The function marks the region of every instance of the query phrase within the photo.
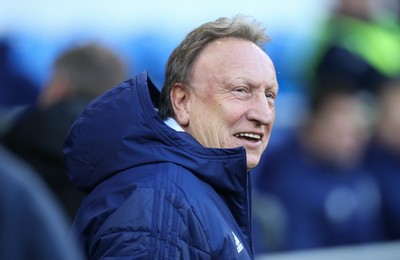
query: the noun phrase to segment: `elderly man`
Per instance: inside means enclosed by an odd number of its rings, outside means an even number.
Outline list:
[[[278,90],[275,70],[272,61],[262,48],[269,39],[258,23],[245,17],[238,16],[231,19],[223,18],[204,24],[190,32],[169,58],[166,69],[166,78],[161,95],[144,72],[121,84],[90,104],[74,124],[64,146],[64,151],[69,174],[76,186],[88,193],[75,219],[74,228],[89,259],[171,259],[253,259],[253,253],[250,229],[250,196],[248,171],[257,165],[268,143],[275,115],[274,103]]]

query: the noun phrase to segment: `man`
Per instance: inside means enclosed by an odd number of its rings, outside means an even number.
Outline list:
[[[261,47],[268,39],[260,25],[239,15],[233,19],[222,18],[205,24],[189,33],[184,40],[172,53],[167,63],[165,83],[161,94],[144,73],[123,83],[90,104],[74,124],[64,146],[66,162],[70,177],[79,188],[89,193],[83,202],[74,222],[74,227],[89,259],[117,258],[122,259],[252,259],[253,255],[250,227],[250,210],[249,170],[256,166],[269,140],[275,114],[274,103],[278,90],[275,70],[271,60]],[[162,119],[178,123],[177,131],[166,125]],[[155,108],[159,102],[159,115]]]
[[[95,42],[86,44],[73,46],[64,51],[55,59],[53,71],[48,85],[46,85],[37,102],[37,107],[18,120],[5,136],[5,143],[8,148],[20,156],[32,165],[55,194],[68,214],[71,223],[76,213],[84,194],[76,189],[69,180],[66,173],[62,150],[63,142],[71,125],[79,114],[92,99],[108,90],[116,84],[126,79],[126,66],[124,61],[111,49]]]
[[[364,107],[366,102],[359,93],[345,85],[320,89],[310,98],[308,119],[291,134],[287,136],[284,142],[270,148],[264,153],[262,161],[251,174],[257,180],[253,188],[254,214],[254,238],[259,234],[255,248],[258,253],[263,252],[314,249],[327,247],[371,243],[384,240],[385,236],[382,223],[381,202],[378,185],[373,176],[370,167],[365,167],[363,160],[370,130]]]

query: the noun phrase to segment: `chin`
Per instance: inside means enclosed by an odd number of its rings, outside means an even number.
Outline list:
[[[258,165],[259,161],[260,160],[254,161],[256,160],[249,160],[247,164],[247,170],[250,170],[254,168]]]

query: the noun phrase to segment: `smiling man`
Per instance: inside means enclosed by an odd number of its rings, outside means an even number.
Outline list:
[[[231,148],[243,146],[246,150],[248,170],[255,167],[267,145],[274,120],[274,102],[278,89],[275,70],[272,62],[263,50],[252,42],[245,39],[233,37],[226,37],[209,43],[201,52],[194,63],[190,73],[190,80],[188,84],[175,83],[172,88],[171,97],[176,119],[186,132],[190,133],[198,141],[206,147],[217,148]]]
[[[74,221],[74,228],[89,259],[252,259],[254,253],[251,239],[250,183],[248,171],[256,166],[269,141],[275,114],[274,102],[278,91],[278,86],[273,62],[262,49],[268,38],[259,23],[246,17],[238,16],[231,19],[223,18],[204,24],[190,32],[179,46],[171,54],[166,67],[166,76],[161,95],[145,72],[121,84],[94,101],[76,120],[65,143],[64,152],[69,175],[78,188],[88,192]]]

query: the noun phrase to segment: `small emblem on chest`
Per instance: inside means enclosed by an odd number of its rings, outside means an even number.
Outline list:
[[[237,248],[237,252],[239,253],[243,250],[243,246],[242,244],[233,231],[232,232],[235,242]]]

